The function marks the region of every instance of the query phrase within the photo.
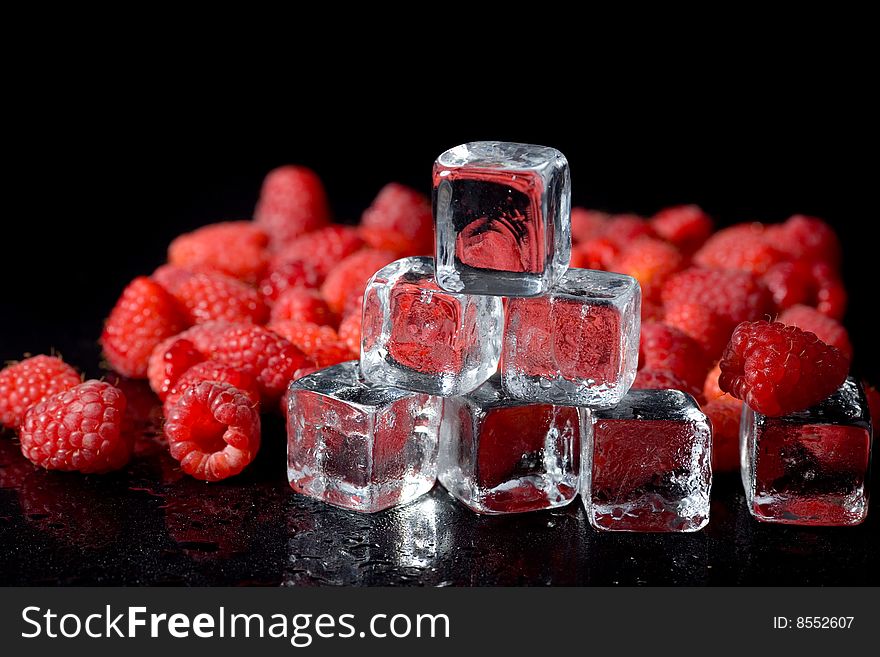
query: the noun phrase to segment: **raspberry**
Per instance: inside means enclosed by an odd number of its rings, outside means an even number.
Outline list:
[[[800,261],[779,263],[769,268],[761,280],[771,293],[776,308],[783,309],[790,307],[796,304],[810,304],[815,296],[815,287],[814,276],[810,265]]]
[[[287,165],[272,170],[264,180],[257,205],[254,212],[254,222],[270,235],[273,247],[284,245],[304,234],[322,228],[330,222],[330,211],[325,191],[318,175],[306,167]]]
[[[370,249],[365,249],[346,258],[336,266],[326,279],[320,290],[332,312],[342,314],[350,299],[362,298],[366,284],[377,271],[394,260],[396,256],[393,252]]]
[[[340,261],[364,247],[364,242],[358,233],[357,229],[349,226],[332,225],[299,238],[288,244],[274,256],[278,267],[284,262],[293,261],[302,261],[308,264],[319,276],[323,280]]]
[[[680,270],[683,263],[683,259],[677,248],[670,244],[653,238],[642,237],[625,247],[623,251],[612,263],[610,269],[616,272],[630,275],[638,280],[642,288],[643,295],[648,298],[654,298],[659,295],[663,283],[670,275]]]
[[[776,248],[766,235],[763,225],[756,223],[751,224],[739,224],[719,231],[709,238],[695,254],[693,260],[695,264],[709,268],[742,270],[758,275],[765,273],[774,265],[787,260],[788,256]]]
[[[362,215],[360,229],[361,238],[372,248],[392,251],[400,256],[419,255],[426,255],[433,252],[433,220],[431,202],[426,196],[406,186],[396,183],[390,183],[381,189],[371,205]]]
[[[771,298],[765,287],[749,273],[740,271],[691,268],[671,276],[663,286],[662,299],[667,310],[681,303],[695,303],[705,306],[733,325],[746,321],[756,319],[768,313],[771,305]]]
[[[168,416],[173,407],[186,391],[198,384],[207,381],[231,385],[247,395],[254,404],[258,404],[260,399],[258,387],[253,374],[249,371],[233,367],[214,361],[206,361],[193,366],[180,376],[168,393],[164,402],[165,415]]]
[[[194,273],[218,273],[208,268],[194,267],[185,268],[169,264],[165,264],[158,267],[153,273],[150,278],[160,285],[173,296],[182,284],[190,279]]]
[[[635,240],[641,237],[657,237],[649,223],[639,216],[630,214],[611,215],[608,223],[606,232],[603,236],[608,238],[614,242],[620,247],[624,247]]]
[[[654,215],[649,223],[659,236],[678,247],[682,253],[690,255],[700,248],[705,241],[710,237],[714,226],[712,220],[698,205],[680,205],[663,209]]]
[[[635,389],[679,390],[687,393],[693,396],[698,401],[702,400],[699,388],[692,385],[669,370],[648,368],[646,367],[638,372],[632,387]]]
[[[713,427],[712,454],[712,467],[715,472],[739,471],[739,428],[742,409],[742,401],[726,396],[710,401],[702,407],[703,412],[710,418]]]
[[[194,269],[204,268],[214,270],[245,281],[254,283],[260,279],[268,261],[267,249],[268,235],[250,221],[237,221],[208,225],[180,236],[173,240],[168,249],[168,260],[171,265]]]
[[[571,229],[572,239],[575,244],[583,243],[603,236],[609,225],[610,215],[602,212],[576,207],[571,209]]]
[[[290,342],[265,328],[257,326],[231,327],[219,336],[212,354],[213,359],[236,368],[251,372],[255,375],[260,391],[262,401],[270,406],[280,398],[295,371],[300,368],[311,364],[303,353]]]
[[[664,311],[664,321],[669,325],[678,329],[696,341],[710,358],[718,358],[726,345],[734,328],[735,324],[723,318],[711,309],[699,303],[677,303]]]
[[[687,335],[677,329],[656,321],[650,321],[642,325],[641,330],[639,365],[643,368],[670,371],[685,382],[691,388],[699,388],[703,383],[709,366],[709,362],[700,345]]]
[[[189,328],[174,337],[188,340],[208,359],[219,344],[226,331],[232,328],[244,328],[252,325],[247,322],[241,322],[237,323],[222,321],[209,321]]]
[[[74,368],[58,357],[38,355],[8,366],[0,372],[0,426],[12,429],[18,429],[27,410],[35,404],[77,385],[81,382],[81,378]]]
[[[356,311],[350,312],[345,315],[339,326],[338,333],[340,340],[345,343],[351,352],[356,355],[360,353],[361,341],[362,315],[361,309],[357,309]]]
[[[130,378],[146,378],[149,357],[155,347],[163,340],[177,333],[185,327],[185,321],[178,310],[174,299],[157,283],[146,277],[140,277],[135,279],[126,287],[107,320],[100,340],[106,360],[115,371]]]
[[[182,374],[195,365],[205,360],[206,356],[196,348],[195,344],[187,339],[174,336],[160,343],[153,351],[150,357],[148,367],[148,378],[150,387],[160,400],[164,400],[171,388]]]
[[[268,324],[268,328],[289,341],[299,349],[320,368],[326,367],[352,359],[354,355],[332,327],[298,320],[282,320]]]
[[[614,241],[606,237],[596,237],[573,246],[570,267],[607,270],[620,253],[621,247]]]
[[[191,323],[196,324],[213,320],[221,320],[231,322],[251,322],[259,324],[265,323],[268,318],[269,311],[259,294],[255,289],[233,278],[221,274],[195,273],[179,285],[174,295],[178,302],[185,310]]]
[[[324,279],[324,275],[320,274],[316,267],[304,260],[290,260],[277,262],[270,265],[265,278],[261,281],[258,287],[263,297],[271,302],[276,300],[285,291],[295,287],[318,288]]]
[[[820,219],[803,215],[794,215],[782,224],[768,227],[768,236],[772,239],[774,244],[793,259],[802,260],[813,263],[823,262],[833,267],[839,266],[841,250],[839,241],[835,232],[830,226]]]
[[[304,288],[293,288],[281,295],[272,308],[270,316],[272,323],[284,320],[294,320],[302,322],[308,322],[321,325],[334,326],[338,324],[338,318],[329,308],[323,298],[317,291]]]
[[[735,330],[721,360],[721,374],[719,380],[721,389],[746,402],[753,409],[767,416],[781,416],[810,407],[829,396],[842,384],[848,373],[849,361],[839,350],[820,341],[814,334],[802,331],[796,327],[762,321],[741,323]]]
[[[161,403],[146,381],[131,379],[111,374],[105,381],[120,390],[125,398],[126,405],[121,428],[122,435],[133,442],[133,456],[144,457],[166,451],[167,446],[162,429],[164,419]]]
[[[730,397],[719,387],[720,364],[716,364],[706,377],[703,389],[703,397],[709,402],[722,397],[726,396]]]
[[[816,289],[817,309],[824,314],[839,321],[843,319],[846,310],[847,300],[847,291],[834,268],[825,263],[821,262],[813,266],[813,276]]]
[[[218,481],[240,473],[255,458],[260,445],[260,419],[254,402],[242,391],[231,385],[211,382],[201,382],[188,389],[170,410],[165,428],[172,457],[180,462],[182,471],[198,479],[208,481]]]
[[[131,459],[132,441],[121,433],[127,400],[119,389],[105,382],[90,380],[44,400],[29,409],[25,415],[20,434],[22,454],[36,465],[51,470],[78,471],[84,473],[102,473],[122,468]]]
[[[787,309],[779,316],[777,321],[787,325],[795,326],[803,331],[813,333],[822,341],[827,344],[838,348],[848,359],[852,359],[853,348],[846,329],[841,323],[821,313],[814,308],[803,305],[796,305]]]

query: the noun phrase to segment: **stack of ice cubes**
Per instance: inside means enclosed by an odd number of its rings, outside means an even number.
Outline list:
[[[636,279],[615,273],[570,268],[570,180],[567,159],[554,148],[506,142],[473,142],[448,150],[437,159],[433,174],[436,257],[408,257],[377,271],[364,292],[361,359],[318,371],[290,384],[288,477],[294,490],[348,509],[370,513],[409,501],[431,489],[437,478],[452,496],[479,514],[502,514],[553,508],[570,503],[579,493],[592,526],[598,530],[683,532],[700,530],[708,521],[711,480],[711,425],[692,396],[677,390],[632,390],[639,353],[641,292]]]

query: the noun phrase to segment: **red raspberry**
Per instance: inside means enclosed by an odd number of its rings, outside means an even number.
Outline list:
[[[625,247],[632,242],[641,237],[656,237],[654,230],[646,220],[636,215],[630,214],[611,215],[606,231],[603,236],[611,240],[621,247]]]
[[[696,341],[710,358],[719,358],[736,324],[723,318],[711,309],[698,303],[678,303],[669,307],[664,313],[664,321],[669,325],[678,329]]]
[[[375,273],[386,265],[395,260],[395,253],[370,249],[365,249],[346,258],[336,266],[326,279],[321,289],[322,294],[333,312],[342,314],[348,302],[353,298],[355,302],[363,296],[366,284]]]
[[[708,374],[704,383],[703,392],[704,398],[709,402],[725,396],[729,396],[719,387],[720,364],[716,364],[712,370]]]
[[[685,254],[689,255],[694,253],[712,235],[713,221],[698,205],[680,205],[663,209],[654,215],[649,223],[659,236],[675,245]]]
[[[772,295],[775,306],[779,309],[784,309],[797,304],[809,304],[815,296],[815,286],[814,277],[811,266],[805,262],[795,261],[779,263],[770,267],[761,279]]]
[[[793,259],[806,261],[812,263],[823,262],[835,268],[839,265],[841,250],[839,241],[835,232],[830,226],[820,219],[803,215],[794,215],[782,224],[768,227],[768,236],[778,248],[787,254]]]
[[[400,256],[419,255],[427,255],[433,253],[433,220],[431,202],[426,196],[406,186],[396,183],[390,183],[381,189],[371,205],[362,215],[360,230],[361,237],[373,248],[392,251]]]
[[[662,299],[667,310],[680,303],[694,303],[703,305],[734,325],[744,321],[755,319],[769,313],[771,302],[769,292],[749,273],[740,271],[691,268],[671,276],[663,286]]]
[[[260,447],[261,431],[259,415],[255,404],[246,393],[229,384],[202,382],[188,389],[170,410],[165,428],[172,457],[180,462],[182,470],[197,479],[208,481],[218,481],[240,473],[255,457]]]
[[[208,268],[202,268],[198,267],[186,268],[169,264],[165,264],[158,267],[153,273],[150,278],[160,285],[173,296],[184,282],[188,281],[194,273],[218,273]]]
[[[22,454],[36,465],[51,470],[78,471],[84,473],[102,473],[123,468],[130,459],[132,447],[130,437],[123,436],[121,430],[127,401],[119,389],[105,382],[90,380],[42,401],[29,409],[25,415],[20,434]]]
[[[702,408],[703,412],[708,416],[712,423],[713,428],[712,453],[712,469],[717,472],[731,471],[739,471],[739,428],[742,411],[742,401],[726,396],[708,402]]]
[[[0,371],[0,427],[18,429],[27,410],[43,400],[78,385],[81,381],[81,377],[73,367],[64,362],[61,358],[43,355],[38,355],[10,365]]]
[[[355,357],[333,328],[329,326],[297,320],[281,320],[269,324],[268,328],[292,343],[321,368],[347,361]]]
[[[650,321],[642,324],[641,331],[639,364],[642,368],[670,371],[692,388],[699,388],[703,383],[710,364],[700,345],[687,335],[677,329],[656,321]]]
[[[339,326],[338,333],[340,340],[345,343],[351,352],[356,355],[360,353],[361,341],[362,315],[362,309],[357,309],[356,311],[350,312],[345,315]]]
[[[632,387],[635,389],[679,390],[687,393],[693,396],[697,401],[701,401],[701,394],[699,388],[692,385],[669,370],[660,369],[644,368],[638,372],[634,383]]]
[[[572,239],[575,244],[587,242],[596,238],[602,237],[607,230],[610,218],[610,215],[602,212],[576,207],[571,209],[571,229]]]
[[[255,223],[270,235],[274,248],[283,245],[306,233],[322,228],[330,222],[330,211],[325,191],[318,175],[306,167],[287,165],[272,170],[265,178],[254,214]]]
[[[187,339],[175,336],[160,343],[153,351],[150,357],[148,367],[148,378],[150,387],[160,400],[164,400],[172,387],[182,374],[195,365],[205,360],[206,356],[196,348],[195,344]]]
[[[821,262],[813,265],[813,275],[816,288],[817,309],[824,314],[839,321],[843,319],[846,310],[847,300],[847,292],[836,271],[828,264]]]
[[[208,225],[180,236],[173,240],[168,249],[168,260],[171,265],[193,269],[211,269],[248,282],[254,283],[260,279],[268,261],[268,235],[250,221],[237,221]]]
[[[762,321],[741,323],[736,329],[720,363],[721,371],[719,382],[721,389],[746,402],[753,409],[767,416],[781,416],[810,407],[832,394],[846,379],[850,362],[839,350],[820,341],[814,334],[802,331],[796,327]]]
[[[822,341],[827,344],[838,348],[848,359],[852,359],[853,348],[846,328],[839,322],[821,313],[814,308],[803,305],[796,305],[787,309],[778,317],[778,321],[784,324],[799,327],[802,331],[814,333]]]
[[[323,280],[340,261],[364,247],[364,242],[356,228],[348,226],[332,225],[303,236],[289,243],[277,253],[275,259],[276,267],[287,261],[302,261],[308,264],[319,276]]]
[[[146,381],[131,379],[112,374],[106,378],[106,382],[119,389],[125,398],[126,404],[122,422],[122,435],[133,442],[133,456],[138,457],[146,457],[167,451],[167,446],[162,429],[164,418],[161,403]]]
[[[683,259],[677,248],[670,244],[653,238],[645,237],[636,240],[624,248],[622,252],[612,263],[610,269],[616,272],[630,275],[638,280],[642,288],[643,296],[652,299],[658,296],[665,281],[672,274],[680,270],[683,264]]]
[[[303,353],[287,340],[263,327],[254,326],[232,327],[219,336],[211,357],[222,363],[251,372],[255,375],[260,391],[262,401],[270,406],[280,398],[295,371],[300,368],[311,364]]]
[[[279,261],[270,265],[265,278],[259,284],[259,290],[265,299],[272,303],[284,292],[294,287],[318,288],[323,281],[325,276],[313,265],[304,260],[290,260],[286,261]]]
[[[269,312],[259,293],[253,288],[233,278],[221,274],[195,273],[180,285],[174,293],[175,297],[187,313],[190,322],[196,324],[213,320],[221,320],[231,322],[250,322],[261,324],[267,321]]]
[[[317,291],[304,288],[293,288],[281,295],[272,308],[270,316],[272,323],[284,320],[292,320],[330,326],[337,326],[338,318],[330,309],[325,301]]]
[[[106,360],[115,371],[130,378],[146,378],[149,357],[153,350],[160,342],[182,330],[185,325],[185,319],[181,317],[174,299],[157,283],[146,277],[140,277],[135,279],[126,287],[107,320],[100,340]]]
[[[621,247],[614,241],[606,237],[596,237],[573,246],[571,257],[570,266],[577,268],[608,270],[621,251]]]
[[[788,260],[788,256],[775,247],[765,234],[764,225],[757,223],[735,225],[717,232],[707,240],[703,246],[694,254],[694,264],[709,268],[743,270],[760,276],[777,263]]]
[[[204,356],[207,360],[220,343],[223,336],[230,328],[245,328],[252,325],[248,322],[241,322],[237,323],[224,321],[209,321],[189,328],[176,336],[176,338],[189,340]]]
[[[164,407],[166,418],[170,413],[173,407],[186,391],[198,384],[207,381],[231,385],[247,395],[255,405],[259,403],[260,397],[259,390],[254,375],[249,371],[233,367],[214,361],[206,361],[193,366],[180,376],[168,393],[164,401]]]

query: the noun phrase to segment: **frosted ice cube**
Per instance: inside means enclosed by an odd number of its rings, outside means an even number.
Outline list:
[[[445,399],[441,432],[441,446],[438,461],[438,478],[450,493],[474,511],[487,514],[520,512],[557,507],[569,503],[577,493],[581,443],[591,426],[588,410],[547,404],[524,404],[505,395],[496,376],[468,395]]]
[[[504,388],[507,393],[522,400],[585,406],[596,408],[610,407],[619,402],[633,384],[638,364],[641,295],[639,284],[634,278],[619,274],[581,269],[569,269],[547,296],[532,298],[513,298],[508,301],[501,367]]]
[[[442,400],[428,395],[368,383],[359,378],[357,361],[350,361],[315,372],[291,383],[288,394],[288,480],[295,491],[354,511],[373,512],[409,501],[430,490],[436,480],[436,457]]]
[[[756,519],[768,522],[808,525],[857,525],[865,519],[868,509],[868,475],[871,451],[872,429],[864,391],[857,380],[850,376],[833,395],[810,409],[779,418],[768,417],[754,411],[745,404],[741,424],[741,469],[748,507]]]
[[[440,290],[434,278],[434,260],[429,257],[410,257],[393,262],[375,274],[366,287],[363,309],[361,367],[365,378],[375,383],[446,396],[469,392],[483,383],[497,370],[503,329],[502,299],[496,297],[455,294]]]
[[[443,289],[455,292],[511,296],[534,296],[546,293],[569,265],[571,247],[570,222],[570,178],[567,160],[559,150],[544,146],[494,141],[464,143],[445,152],[435,162],[433,176],[433,196],[436,233],[437,281]]]
[[[595,529],[637,532],[687,532],[699,530],[708,523],[711,480],[711,424],[691,396],[677,390],[631,390],[615,408],[595,412],[591,440],[585,444],[581,482],[581,496],[590,522]]]

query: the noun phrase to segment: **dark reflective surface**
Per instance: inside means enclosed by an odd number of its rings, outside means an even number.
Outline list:
[[[478,517],[457,504],[439,487],[410,505],[367,517],[343,511],[295,495],[286,484],[283,426],[279,418],[266,418],[265,445],[257,461],[244,475],[228,483],[208,485],[184,476],[151,435],[150,415],[142,416],[138,456],[124,473],[102,477],[38,471],[22,458],[12,435],[0,439],[0,584],[263,585],[533,585],[878,584],[877,509],[864,526],[846,529],[816,529],[758,525],[747,513],[738,480],[732,476],[717,477],[710,526],[701,533],[682,535],[599,534],[589,527],[579,502],[557,511],[502,517]]]

